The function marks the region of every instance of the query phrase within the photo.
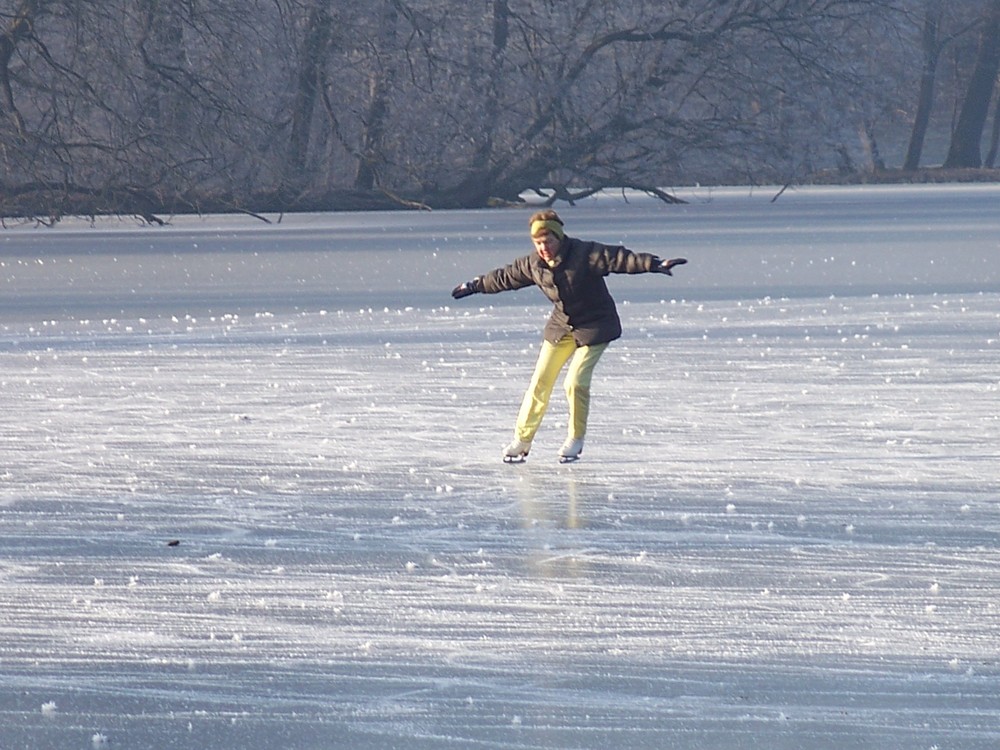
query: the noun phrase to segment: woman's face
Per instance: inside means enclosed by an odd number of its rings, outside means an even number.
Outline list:
[[[557,255],[561,240],[557,236],[550,232],[545,232],[531,238],[537,253],[544,261],[548,262],[554,259]]]

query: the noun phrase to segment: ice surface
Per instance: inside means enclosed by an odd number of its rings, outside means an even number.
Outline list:
[[[0,636],[0,748],[12,748],[905,748],[994,749],[1000,742],[1000,186],[802,189],[797,191],[697,190],[687,206],[669,207],[636,195],[604,195],[561,211],[572,234],[691,260],[674,275],[611,278],[626,331],[597,368],[591,425],[582,462],[557,464],[567,414],[559,392],[526,465],[499,462],[549,309],[537,290],[451,301],[450,287],[528,251],[525,212],[501,211],[289,216],[271,226],[243,217],[180,218],[164,229],[113,222],[9,229],[0,234]]]

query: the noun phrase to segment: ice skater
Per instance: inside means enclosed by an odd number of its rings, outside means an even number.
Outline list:
[[[688,261],[682,258],[663,260],[654,255],[569,237],[565,234],[563,222],[555,211],[550,209],[534,213],[528,222],[535,252],[459,285],[452,290],[452,297],[458,299],[477,293],[491,294],[537,285],[554,306],[543,332],[543,340],[536,365],[517,417],[513,440],[502,452],[504,462],[517,463],[525,460],[545,414],[556,379],[566,363],[571,363],[563,382],[569,405],[568,435],[559,452],[559,460],[564,463],[577,460],[582,453],[589,414],[591,381],[595,366],[610,342],[622,335],[620,318],[605,281],[607,275],[613,273],[635,274],[651,272],[673,275],[671,269]]]

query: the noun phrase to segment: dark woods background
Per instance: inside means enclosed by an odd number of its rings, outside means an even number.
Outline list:
[[[669,187],[697,182],[776,185],[822,180],[978,178],[997,163],[1000,112],[995,91],[1000,63],[1000,0],[435,0],[0,0],[0,215],[56,219],[65,213],[129,213],[155,221],[162,212],[335,210],[400,206],[471,207],[518,201],[522,192],[536,190],[554,200],[570,200],[589,189],[624,186],[646,189],[670,201]]]

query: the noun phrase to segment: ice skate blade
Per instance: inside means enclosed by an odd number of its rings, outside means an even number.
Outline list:
[[[581,459],[581,455],[576,455],[574,456],[559,456],[559,464],[564,464],[573,463]]]
[[[502,456],[504,464],[521,464],[526,462],[527,454],[517,456]]]

